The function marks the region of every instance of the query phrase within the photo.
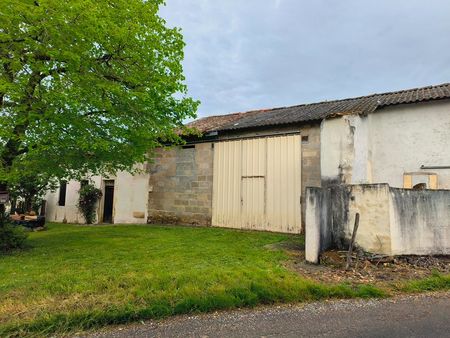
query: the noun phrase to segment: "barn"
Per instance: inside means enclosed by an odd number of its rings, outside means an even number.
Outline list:
[[[418,186],[428,189],[450,189],[450,83],[345,99],[201,118],[188,125],[199,132],[185,137],[186,143],[181,146],[164,147],[157,150],[152,162],[144,165],[145,172],[138,175],[120,173],[114,177],[93,177],[92,181],[105,192],[98,206],[98,222],[123,223],[169,223],[238,228],[293,233],[301,233],[305,227],[306,201],[306,187],[325,187],[343,184],[368,184],[385,183],[394,188],[411,188]],[[47,214],[50,221],[83,222],[76,208],[77,194],[81,182],[70,181],[61,185],[60,190],[47,194]]]
[[[305,217],[305,187],[318,187],[339,184],[356,184],[387,183],[393,187],[411,188],[419,183],[429,189],[450,189],[450,84],[438,85],[340,100],[202,118],[188,125],[201,131],[201,136],[188,138],[182,147],[159,150],[150,170],[148,221],[156,223],[179,223],[296,233],[301,232]]]

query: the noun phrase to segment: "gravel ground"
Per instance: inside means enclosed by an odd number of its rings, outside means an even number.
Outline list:
[[[450,337],[450,292],[403,296],[380,300],[342,300],[292,305],[275,306],[252,309],[228,311],[191,316],[179,316],[160,321],[148,321],[144,323],[112,328],[91,334],[80,334],[75,337],[231,337],[391,337]]]

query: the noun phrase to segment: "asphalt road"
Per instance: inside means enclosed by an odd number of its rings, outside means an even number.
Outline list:
[[[192,316],[180,316],[161,321],[148,321],[143,324],[119,327],[96,333],[87,337],[247,337],[401,337],[450,337],[450,292],[427,295],[407,296],[382,300],[344,300],[312,303],[300,305],[264,307],[250,310],[240,310]]]

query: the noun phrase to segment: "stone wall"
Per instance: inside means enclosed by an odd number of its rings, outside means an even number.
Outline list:
[[[360,214],[360,222],[356,237],[356,245],[366,251],[379,254],[392,255],[413,255],[450,254],[450,190],[412,190],[393,188],[386,184],[373,184],[369,185],[340,185],[324,188],[307,188],[306,226],[306,260],[317,264],[321,252],[329,248],[336,247],[342,249],[347,249],[353,230],[356,212]]]
[[[213,152],[213,143],[201,143],[191,146],[157,150],[154,161],[150,166],[149,210],[148,223],[170,223],[200,225],[211,225],[212,212]]]

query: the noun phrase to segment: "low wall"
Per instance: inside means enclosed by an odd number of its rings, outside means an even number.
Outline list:
[[[306,199],[306,258],[308,262],[318,263],[320,253],[329,248],[336,247],[342,249],[346,249],[352,234],[356,212],[360,214],[360,223],[356,237],[356,245],[368,252],[390,255],[411,254],[423,255],[436,254],[450,254],[450,190],[425,190],[421,191],[393,188],[386,184],[375,184],[371,185],[341,185],[324,188],[307,188]]]
[[[390,217],[392,239],[391,244],[393,254],[450,254],[450,190],[430,190],[418,191],[390,188],[390,208],[391,212]]]

